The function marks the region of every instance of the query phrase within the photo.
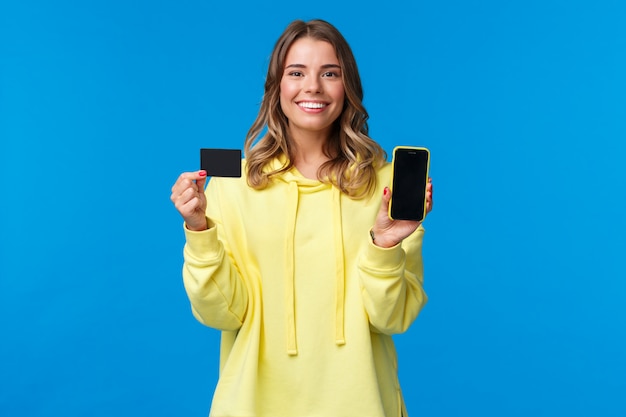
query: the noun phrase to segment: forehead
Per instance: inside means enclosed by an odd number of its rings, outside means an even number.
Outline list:
[[[288,65],[296,63],[301,64],[317,64],[321,65],[330,64],[339,64],[335,49],[333,45],[326,41],[314,39],[309,37],[305,37],[297,40],[290,46],[285,59],[285,65]]]

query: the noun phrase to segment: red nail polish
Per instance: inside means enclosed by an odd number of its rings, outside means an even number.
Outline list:
[[[199,174],[202,178],[203,177],[207,175],[206,171],[203,171],[203,170],[199,172]]]
[[[384,195],[386,196],[388,194],[389,190],[388,186],[387,188],[386,186],[384,189]]]

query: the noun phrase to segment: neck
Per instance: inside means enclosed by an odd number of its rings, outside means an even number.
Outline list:
[[[315,132],[307,132],[304,134],[293,135],[293,132],[290,132],[294,147],[294,165],[303,176],[312,179],[318,179],[317,174],[319,167],[330,159],[324,152],[325,145],[328,139],[328,134]]]

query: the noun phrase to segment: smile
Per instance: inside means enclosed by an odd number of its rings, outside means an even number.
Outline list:
[[[297,105],[303,108],[312,109],[321,109],[327,106],[327,104],[326,103],[314,102],[301,102],[297,103]]]

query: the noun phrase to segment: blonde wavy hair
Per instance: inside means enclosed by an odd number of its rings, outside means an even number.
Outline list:
[[[376,186],[376,170],[386,162],[386,154],[379,144],[368,136],[368,114],[362,103],[363,97],[363,90],[355,58],[348,43],[337,29],[326,21],[317,19],[306,22],[299,20],[291,22],[276,42],[271,56],[266,78],[264,95],[258,115],[247,134],[244,147],[247,163],[247,180],[249,185],[257,190],[267,187],[273,177],[292,168],[294,159],[294,146],[288,135],[288,120],[282,110],[280,103],[280,84],[284,69],[286,55],[290,47],[296,40],[306,37],[330,43],[334,48],[340,65],[345,94],[344,107],[341,114],[335,122],[330,136],[326,143],[324,152],[330,159],[319,168],[318,177],[321,181],[332,184],[352,198],[357,199],[370,195]],[[269,168],[271,161],[280,156],[285,156],[284,166],[274,170]]]

